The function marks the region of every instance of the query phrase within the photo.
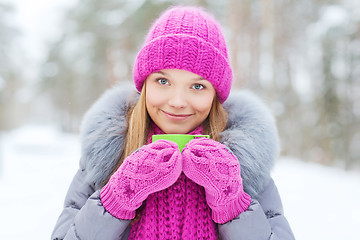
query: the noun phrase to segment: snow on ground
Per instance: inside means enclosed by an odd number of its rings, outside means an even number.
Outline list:
[[[360,223],[360,172],[348,172],[334,168],[321,166],[314,163],[306,163],[298,160],[286,158],[282,158],[278,162],[273,172],[273,176],[281,195],[284,208],[285,214],[294,232],[296,239],[305,240],[318,240],[323,239],[332,240],[338,239],[351,240],[360,239],[360,233],[359,229]]]
[[[0,200],[0,239],[49,239],[57,218],[61,211],[64,198],[70,182],[78,167],[80,152],[79,139],[77,135],[62,134],[53,127],[35,126],[26,126],[0,136],[0,187],[1,191]],[[352,240],[360,239],[360,205],[360,172],[346,172],[342,170],[299,161],[291,158],[280,158],[273,172],[273,177],[279,189],[284,206],[286,216],[295,234],[296,238],[301,240],[338,239]]]
[[[24,127],[7,134],[0,139],[0,187],[1,191],[0,200],[0,223],[1,227],[0,234],[0,239],[49,239],[56,220],[62,208],[64,198],[69,184],[77,169],[80,154],[79,147],[79,142],[77,136],[71,136],[62,134],[50,127]]]

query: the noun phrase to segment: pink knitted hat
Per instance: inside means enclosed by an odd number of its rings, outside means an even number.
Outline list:
[[[166,11],[155,21],[146,38],[144,45],[137,55],[133,71],[135,86],[140,93],[144,82],[149,74],[165,69],[181,69],[190,71],[201,76],[213,84],[220,102],[223,103],[227,98],[230,91],[232,79],[232,72],[229,61],[227,51],[225,40],[219,25],[214,18],[204,11],[199,8],[193,7],[172,7]]]

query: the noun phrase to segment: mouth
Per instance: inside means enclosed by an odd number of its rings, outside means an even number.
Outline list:
[[[185,120],[194,114],[176,114],[167,112],[162,110],[162,111],[165,115],[168,118],[172,120],[176,120],[180,121],[181,120]]]

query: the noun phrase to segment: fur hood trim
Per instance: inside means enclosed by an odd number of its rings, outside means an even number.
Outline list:
[[[241,167],[241,172],[245,191],[254,198],[263,191],[270,178],[270,172],[279,153],[279,142],[276,125],[273,116],[261,100],[249,91],[239,90],[231,93],[228,99],[223,105],[228,112],[229,116],[226,130],[221,133],[221,142],[230,148],[239,160]],[[93,105],[84,116],[81,126],[80,133],[82,153],[80,163],[80,167],[86,172],[86,181],[99,189],[101,185],[115,169],[120,152],[124,145],[126,128],[127,128],[126,115],[129,109],[137,100],[139,95],[132,84],[121,84],[115,86],[111,89],[107,90]]]

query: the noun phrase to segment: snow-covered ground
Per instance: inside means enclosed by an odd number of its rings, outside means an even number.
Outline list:
[[[35,126],[26,126],[0,136],[0,187],[1,191],[0,200],[0,239],[49,239],[56,220],[61,211],[64,198],[69,184],[77,168],[80,155],[79,138],[75,135],[62,134],[53,127]],[[339,169],[320,166],[312,163],[306,163],[290,158],[280,158],[273,172],[273,176],[281,194],[286,215],[297,239],[304,240],[334,239],[355,240],[360,239],[360,172],[346,172]]]

